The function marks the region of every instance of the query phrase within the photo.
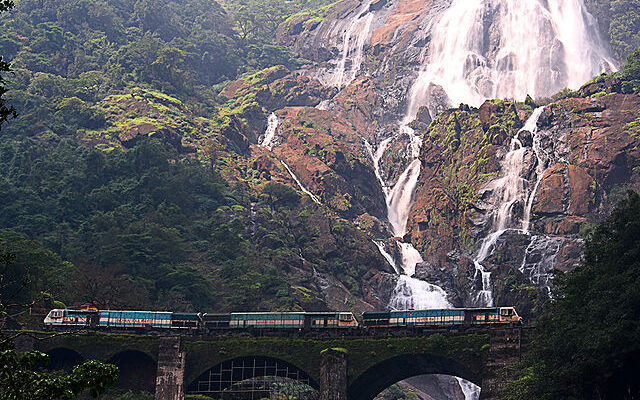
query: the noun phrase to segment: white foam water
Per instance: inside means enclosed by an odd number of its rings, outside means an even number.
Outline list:
[[[393,257],[386,249],[386,245],[383,241],[379,240],[373,240],[373,243],[378,247],[379,251],[383,256],[387,262],[391,265],[396,274],[400,274],[400,270],[399,270]]]
[[[279,123],[279,119],[275,113],[271,113],[268,118],[267,123],[267,127],[264,135],[260,144],[260,146],[267,148],[270,150],[272,150],[274,144],[273,141],[276,135],[277,128]]]
[[[458,377],[456,378],[465,397],[465,400],[479,400],[481,388],[478,386],[468,381]]]
[[[367,0],[362,5],[358,11],[349,22],[342,36],[342,47],[341,56],[332,72],[327,79],[321,79],[326,84],[341,89],[349,84],[358,74],[364,58],[364,47],[370,35],[374,15],[369,12],[373,0]],[[350,66],[346,67],[349,60]]]
[[[599,35],[597,25],[593,18],[586,10],[582,0],[453,0],[449,8],[443,12],[432,30],[430,47],[418,77],[410,91],[407,115],[413,120],[420,106],[427,105],[433,118],[435,108],[433,91],[440,87],[448,95],[449,105],[467,104],[478,106],[488,98],[500,98],[523,99],[528,93],[535,97],[548,96],[565,88],[575,88],[602,72],[616,69]]]
[[[446,292],[439,287],[430,283],[404,275],[399,275],[397,283],[392,295],[389,307],[394,310],[442,309],[451,308],[452,305],[448,302]]]

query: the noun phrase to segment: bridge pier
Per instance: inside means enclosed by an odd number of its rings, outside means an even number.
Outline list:
[[[346,351],[339,349],[324,349],[322,355],[320,369],[320,400],[348,400],[347,389],[348,385],[347,380],[347,366]]]
[[[487,357],[484,361],[480,400],[491,400],[498,399],[507,382],[516,377],[505,367],[516,365],[521,360],[522,355],[526,350],[526,346],[529,341],[529,334],[532,328],[514,327],[507,328],[493,328],[490,332],[490,348]]]
[[[155,395],[155,400],[184,400],[184,383],[185,354],[180,351],[180,347],[181,341],[179,336],[161,337],[158,352],[158,356]]]

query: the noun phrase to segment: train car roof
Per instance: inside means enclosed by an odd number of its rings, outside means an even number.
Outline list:
[[[232,312],[229,314],[305,314],[306,312],[297,311],[293,312],[281,311],[282,312],[274,311],[247,311],[243,312]]]
[[[97,310],[100,312],[127,312],[146,313],[154,313],[171,314],[174,312],[170,311],[159,311],[139,310]]]
[[[515,308],[512,306],[507,306],[501,307],[497,306],[495,307],[481,307],[475,308],[471,307],[463,308],[451,308],[445,309],[441,308],[423,309],[401,310],[379,311],[367,311],[363,312],[363,315],[368,314],[375,314],[395,312],[401,312],[424,311],[462,311],[484,311],[495,310],[499,308]]]

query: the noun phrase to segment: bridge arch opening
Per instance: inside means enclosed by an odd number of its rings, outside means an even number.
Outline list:
[[[84,357],[77,352],[71,349],[61,347],[59,348],[55,348],[44,352],[49,355],[51,361],[47,367],[47,369],[52,370],[59,370],[70,371],[76,366],[80,364],[84,361]]]
[[[279,359],[263,356],[246,356],[231,359],[223,362],[205,371],[187,387],[186,394],[218,395],[221,399],[230,394],[255,394],[275,389],[297,393],[301,399],[318,389],[318,385],[306,372],[292,364]]]
[[[136,350],[126,350],[116,354],[109,359],[108,363],[116,365],[119,369],[118,381],[116,387],[123,389],[138,391],[146,391],[152,393],[155,391],[155,385],[157,365],[154,359],[146,353]]]
[[[447,375],[460,378],[475,385],[480,386],[481,382],[480,378],[463,365],[454,360],[432,354],[403,354],[385,360],[368,369],[352,382],[349,388],[349,395],[351,400],[371,400],[386,389],[399,382],[415,377],[427,375]]]

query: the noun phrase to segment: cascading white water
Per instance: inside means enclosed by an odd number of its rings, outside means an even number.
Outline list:
[[[538,97],[551,95],[566,87],[575,88],[604,71],[616,69],[600,37],[594,19],[586,10],[582,0],[453,0],[449,8],[443,13],[432,31],[430,48],[418,77],[411,89],[406,120],[414,119],[420,106],[427,105],[433,117],[435,108],[433,92],[438,86],[447,94],[450,106],[462,103],[478,106],[487,98],[503,98],[522,99],[528,94]]]
[[[429,309],[444,309],[452,306],[447,299],[447,295],[445,291],[439,287],[430,283],[404,275],[400,275],[390,301],[389,308],[396,310]]]
[[[356,76],[359,71],[363,61],[364,55],[364,47],[371,32],[371,28],[374,16],[372,13],[368,13],[373,0],[367,0],[362,5],[354,17],[349,22],[342,36],[342,45],[341,58],[337,63],[329,77],[325,79],[320,78],[324,83],[341,89],[349,84]],[[347,70],[347,61],[351,63]]]
[[[403,237],[406,233],[406,226],[413,198],[413,194],[420,172],[421,164],[419,159],[414,159],[406,170],[402,173],[397,182],[387,196],[388,219],[392,228],[392,232],[395,237]]]
[[[598,35],[597,27],[593,19],[586,11],[582,0],[453,0],[431,30],[430,46],[418,77],[410,89],[406,113],[401,122],[401,134],[384,140],[375,151],[366,143],[379,181],[387,197],[388,217],[394,236],[403,237],[406,233],[406,224],[420,170],[418,158],[421,140],[407,125],[417,114],[419,107],[427,105],[432,116],[442,101],[442,91],[446,94],[448,105],[463,103],[479,106],[486,98],[507,98],[522,99],[528,94],[538,97],[552,94],[566,87],[574,88],[601,72],[616,69]],[[513,138],[510,148],[502,163],[502,177],[491,184],[494,195],[494,209],[491,215],[489,234],[484,239],[475,258],[476,275],[481,274],[482,287],[475,301],[481,305],[493,304],[490,275],[481,263],[493,252],[498,239],[506,229],[516,229],[528,233],[530,215],[534,197],[545,170],[549,164],[536,133],[536,123],[543,109],[537,109],[523,129],[532,133],[537,161],[535,186],[523,178],[523,159],[528,150],[520,143],[519,134]],[[391,191],[381,175],[379,163],[387,147],[403,134],[410,136],[407,154],[408,166]],[[409,244],[399,243],[402,253],[402,269],[406,274],[415,272],[415,260],[421,261],[419,253]],[[522,220],[513,221],[512,211],[516,204],[524,208]],[[408,282],[403,277],[396,292],[405,293]]]
[[[465,397],[465,400],[475,400],[479,399],[481,388],[478,386],[468,381],[458,377],[456,378]]]
[[[524,147],[519,136],[525,131],[529,132],[535,137],[538,131],[537,122],[545,108],[541,107],[536,109],[528,119],[522,129],[512,138],[509,151],[505,156],[501,166],[502,177],[493,181],[486,187],[492,191],[492,199],[494,203],[494,210],[489,221],[490,233],[482,240],[480,248],[474,260],[474,264],[476,271],[474,278],[475,280],[480,273],[482,286],[476,297],[476,306],[493,306],[493,301],[490,274],[482,264],[493,252],[497,241],[504,232],[509,229],[514,229],[518,230],[522,227],[529,225],[529,214],[525,213],[525,218],[521,221],[513,221],[513,206],[519,204],[526,205],[533,202],[532,198],[536,193],[524,184],[528,183],[524,178],[524,158],[528,148]],[[544,174],[544,165],[538,165]],[[541,181],[541,176],[535,180]]]
[[[308,190],[300,180],[291,169],[285,161],[281,160],[280,160],[283,165],[290,175],[292,177],[303,193],[307,194],[316,204],[320,205],[322,204],[318,197]]]
[[[378,246],[381,253],[400,275],[389,303],[390,308],[397,309],[451,308],[451,304],[447,299],[446,291],[437,286],[412,277],[415,273],[416,265],[423,261],[419,252],[409,243],[405,243],[401,241],[406,233],[407,222],[420,172],[421,164],[418,158],[422,141],[421,137],[415,134],[414,130],[407,126],[401,126],[400,135],[393,136],[381,141],[376,150],[365,140],[365,145],[373,162],[375,174],[380,183],[386,198],[387,214],[392,233],[396,240],[400,253],[399,266],[385,249]],[[406,154],[410,161],[408,166],[398,179],[395,185],[390,189],[383,178],[380,169],[381,158],[391,142],[401,137],[403,135],[408,137],[408,142]]]
[[[270,151],[274,146],[273,139],[275,138],[277,129],[279,122],[277,115],[275,113],[271,113],[268,118],[267,123],[267,127],[264,135],[260,144],[260,146],[268,148]]]
[[[386,245],[383,241],[379,240],[373,240],[373,243],[378,247],[379,251],[397,274],[400,274],[400,272],[393,257],[386,249]]]

